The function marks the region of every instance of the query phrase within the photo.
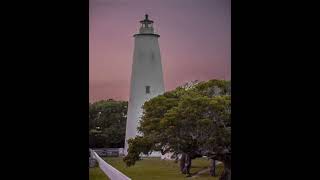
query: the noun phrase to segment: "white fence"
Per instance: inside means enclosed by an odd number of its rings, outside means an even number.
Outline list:
[[[130,178],[126,176],[122,173],[107,163],[100,157],[97,154],[97,153],[90,149],[91,155],[91,157],[95,158],[97,161],[101,170],[112,180],[131,180]]]

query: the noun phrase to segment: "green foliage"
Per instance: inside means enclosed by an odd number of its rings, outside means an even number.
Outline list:
[[[202,82],[201,82],[195,86],[193,90],[196,92],[197,92],[202,95],[210,97],[222,95],[231,95],[231,81],[217,80],[208,80],[210,81]]]
[[[215,80],[211,80],[206,82],[202,82],[188,89],[178,88],[173,91],[165,93],[152,99],[145,103],[143,107],[144,113],[138,129],[143,136],[131,140],[129,145],[128,154],[124,159],[128,166],[134,165],[135,161],[139,160],[139,155],[143,153],[160,150],[164,153],[169,151],[176,153],[185,153],[195,158],[198,154],[211,156],[212,154],[224,156],[227,153],[231,153],[231,94],[230,81]]]
[[[126,120],[127,108],[127,102],[123,101],[115,101],[111,99],[109,100],[104,100],[89,104],[89,144],[90,148],[114,147],[123,147],[124,143],[125,135]]]
[[[127,166],[131,166],[135,164],[136,161],[140,160],[140,155],[141,153],[148,154],[153,145],[149,138],[139,136],[133,139],[129,139],[128,142],[130,148],[128,150],[128,155],[123,159],[125,163],[126,161]]]

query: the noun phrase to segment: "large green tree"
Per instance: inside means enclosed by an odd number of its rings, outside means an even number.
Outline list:
[[[181,172],[189,174],[191,163],[191,159],[205,155],[212,159],[217,159],[223,162],[225,169],[223,177],[229,178],[231,170],[231,100],[231,90],[229,81],[215,80],[211,80],[206,82],[202,82],[189,88],[178,88],[175,90],[156,97],[145,103],[143,107],[144,113],[138,129],[142,134],[142,136],[129,140],[128,154],[124,159],[128,166],[133,165],[138,160],[140,160],[140,154],[143,153],[147,154],[153,151],[160,151],[163,153],[172,152],[176,155],[181,154]]]
[[[89,104],[89,147],[94,148],[111,147],[116,148],[123,147],[125,138],[126,117],[127,111],[127,102],[123,101],[117,101],[110,99],[108,100],[104,100]]]

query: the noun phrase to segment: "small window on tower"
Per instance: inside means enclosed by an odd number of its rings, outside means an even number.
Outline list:
[[[150,86],[146,86],[146,93],[149,94],[150,92]]]

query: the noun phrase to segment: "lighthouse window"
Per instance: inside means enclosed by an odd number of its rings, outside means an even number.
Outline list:
[[[149,94],[150,92],[150,86],[146,86],[146,93]]]

